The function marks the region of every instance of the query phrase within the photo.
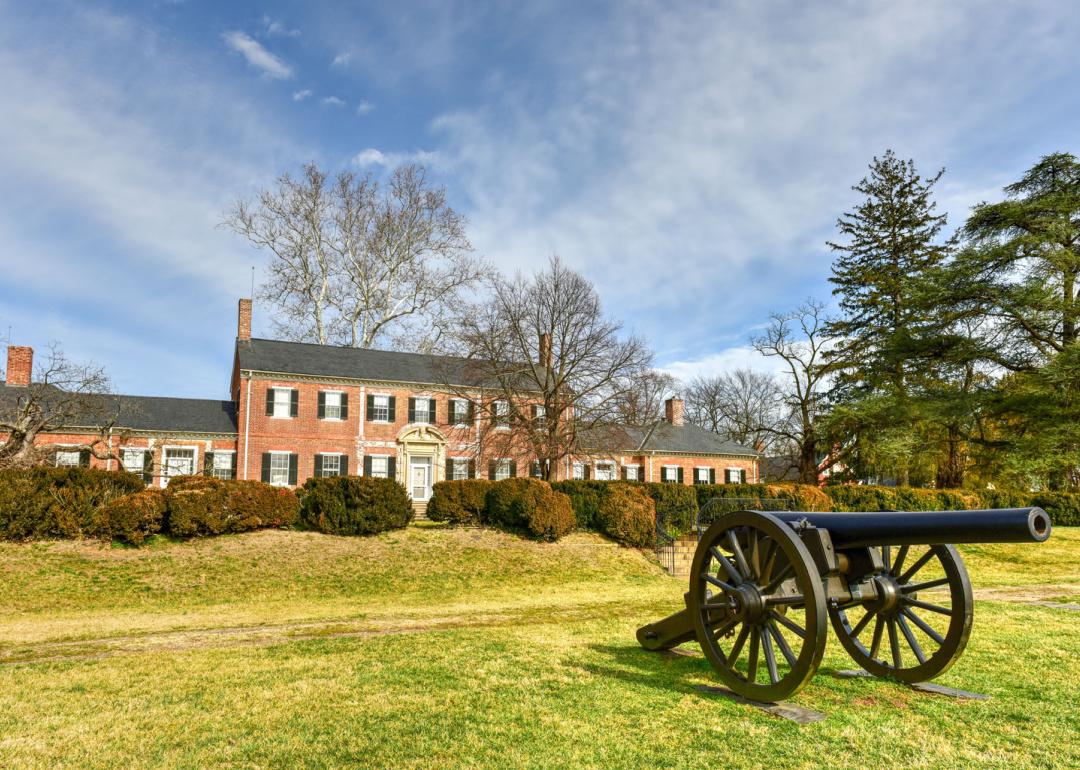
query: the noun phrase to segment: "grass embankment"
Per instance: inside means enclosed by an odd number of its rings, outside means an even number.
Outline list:
[[[1061,528],[1042,546],[993,545],[963,548],[977,592],[996,599],[977,601],[974,633],[965,656],[940,682],[993,695],[989,702],[968,702],[921,694],[881,680],[839,680],[828,673],[851,664],[832,639],[821,672],[794,702],[829,713],[826,722],[800,727],[695,691],[693,685],[714,682],[702,657],[646,653],[633,641],[636,627],[678,607],[684,587],[637,552],[617,548],[594,536],[576,535],[556,544],[536,544],[493,532],[414,528],[372,538],[340,538],[296,532],[267,532],[131,550],[86,543],[0,544],[0,767],[131,767],[530,766],[675,767],[707,765],[821,767],[1064,767],[1080,765],[1079,724],[1075,700],[1080,684],[1080,611],[1028,603],[1080,598],[1080,530]]]

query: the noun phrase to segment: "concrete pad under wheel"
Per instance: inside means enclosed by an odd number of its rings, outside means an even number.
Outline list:
[[[782,702],[763,702],[751,700],[743,697],[726,688],[706,685],[696,685],[694,689],[707,694],[721,696],[738,703],[752,706],[771,715],[801,724],[807,724],[821,721],[826,718],[826,714],[801,707],[793,704]]]
[[[990,700],[990,695],[977,693],[928,682],[920,682],[912,683],[896,682],[917,691],[957,698],[977,700]],[[836,676],[842,678],[879,678],[864,670],[839,670],[835,672]]]

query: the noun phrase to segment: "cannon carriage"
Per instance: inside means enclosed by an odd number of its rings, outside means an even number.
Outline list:
[[[778,701],[798,691],[815,674],[826,648],[827,618],[843,647],[860,667],[874,675],[911,683],[927,681],[945,672],[962,654],[973,624],[972,585],[955,543],[1043,542],[1051,535],[1051,520],[1040,507],[975,511],[850,513],[737,511],[720,516],[700,537],[691,568],[685,609],[639,629],[636,637],[647,650],[663,650],[696,639],[713,668],[730,689],[747,700]]]

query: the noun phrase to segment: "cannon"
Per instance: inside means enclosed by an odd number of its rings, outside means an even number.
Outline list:
[[[825,652],[827,616],[841,644],[858,665],[871,674],[908,683],[925,682],[945,672],[959,658],[969,638],[973,617],[972,587],[956,543],[1043,542],[1051,535],[1051,520],[1040,507],[1009,509],[931,512],[770,512],[747,510],[723,514],[700,537],[691,566],[685,609],[637,630],[638,642],[648,650],[665,650],[695,639],[721,680],[738,695],[753,701],[774,702],[794,694],[813,677]]]

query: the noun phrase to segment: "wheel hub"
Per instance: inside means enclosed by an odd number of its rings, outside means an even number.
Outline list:
[[[753,623],[761,620],[766,615],[766,605],[757,586],[750,583],[744,583],[736,587],[735,591],[731,596],[733,607],[733,613],[738,617],[748,622]]]
[[[877,595],[875,606],[879,611],[888,614],[896,614],[899,610],[902,597],[902,592],[899,585],[895,579],[888,575],[877,575],[873,579]]]

